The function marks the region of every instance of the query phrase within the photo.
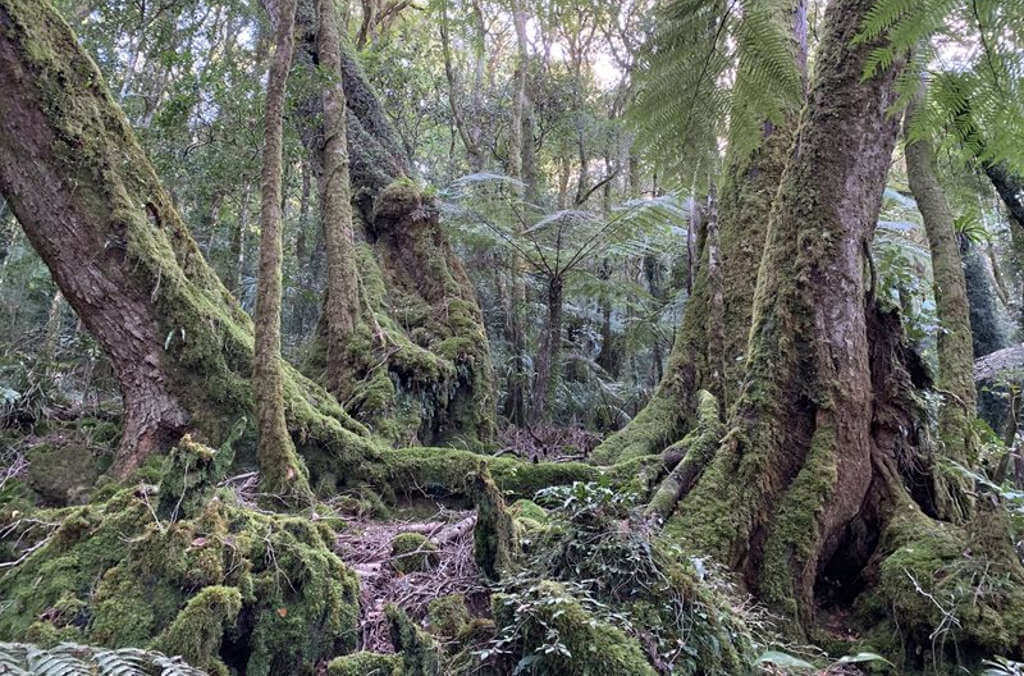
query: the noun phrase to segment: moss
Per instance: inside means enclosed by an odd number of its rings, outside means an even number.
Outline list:
[[[543,580],[536,591],[545,602],[533,605],[534,612],[527,617],[516,618],[514,601],[501,595],[494,595],[492,602],[492,610],[498,627],[510,626],[519,621],[516,646],[520,649],[523,658],[531,658],[533,673],[554,676],[594,676],[601,674],[612,676],[653,676],[657,673],[647,661],[639,643],[618,629],[587,611],[560,583]],[[544,646],[552,644],[556,640],[564,646],[568,654],[558,650],[544,650]]]
[[[401,676],[403,672],[401,656],[362,651],[333,659],[329,662],[327,668],[327,676]]]
[[[527,520],[538,525],[543,525],[549,522],[548,511],[531,500],[525,499],[519,499],[512,504],[509,508],[510,513],[516,520]]]
[[[357,634],[358,582],[332,550],[331,533],[313,520],[255,512],[235,503],[231,492],[210,490],[209,483],[167,478],[188,488],[180,504],[189,506],[175,522],[158,517],[151,491],[143,487],[122,489],[105,501],[36,515],[60,524],[48,541],[0,579],[0,595],[10,603],[0,618],[0,634],[18,640],[40,631],[30,627],[44,616],[57,632],[73,626],[82,641],[112,647],[174,644],[215,657],[217,642],[228,667],[249,674],[309,673],[319,661],[354,648]],[[211,459],[217,454],[209,449],[191,448],[196,457]],[[199,501],[190,492],[198,491],[206,497]]]
[[[392,541],[392,547],[390,563],[395,570],[403,574],[427,570],[435,565],[438,561],[437,546],[422,534],[411,532],[398,534]]]
[[[105,447],[94,444],[88,434],[71,429],[62,429],[49,435],[47,442],[31,446],[24,452],[29,464],[24,483],[47,504],[64,505],[83,502],[100,474],[109,464],[112,454],[109,446]]]
[[[481,465],[472,480],[472,494],[477,513],[476,523],[474,527],[474,558],[481,571],[492,580],[497,580],[509,574],[518,551],[519,545],[513,517],[506,507],[501,493],[486,469],[486,465]]]
[[[427,615],[429,628],[432,634],[447,639],[453,639],[459,636],[471,619],[466,603],[465,597],[461,594],[451,594],[434,599],[429,602]]]
[[[442,672],[439,648],[433,639],[411,621],[404,611],[389,603],[385,608],[385,614],[389,622],[392,642],[397,652],[402,655],[403,673],[409,676],[440,676]]]
[[[959,665],[970,668],[993,654],[1021,656],[1024,644],[1024,572],[1007,537],[1005,517],[994,507],[983,508],[965,528],[931,520],[908,502],[900,505],[879,541],[877,584],[859,597],[855,605],[860,620],[870,629],[866,640],[905,670],[943,671]]]
[[[155,641],[155,646],[164,653],[183,657],[188,664],[211,671],[227,670],[217,657],[225,631],[234,626],[237,617],[242,607],[242,595],[236,587],[210,586],[202,589],[190,599],[171,624]]]

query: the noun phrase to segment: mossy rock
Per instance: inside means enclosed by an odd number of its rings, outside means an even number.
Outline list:
[[[402,659],[400,655],[374,653],[365,651],[361,651],[352,654],[336,658],[330,661],[327,667],[327,676],[399,676],[403,675]]]
[[[462,630],[471,620],[464,595],[460,594],[451,594],[431,600],[428,605],[428,612],[427,616],[430,632],[437,636],[449,639],[454,638],[460,634]]]
[[[29,464],[25,479],[26,485],[46,503],[59,506],[82,503],[101,473],[109,463],[112,454],[109,448],[105,449],[92,446],[87,436],[72,430],[65,435],[51,438],[46,442],[30,447],[25,454]]]
[[[422,534],[411,532],[398,534],[392,541],[392,552],[391,565],[398,572],[404,574],[425,571],[438,563],[438,547]]]

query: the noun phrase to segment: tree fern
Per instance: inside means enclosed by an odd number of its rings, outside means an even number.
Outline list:
[[[639,141],[654,157],[656,161],[680,179],[701,181],[719,163],[719,139],[726,137],[737,160],[759,144],[764,121],[778,122],[784,113],[799,106],[803,83],[794,55],[793,2],[782,0],[674,0],[663,7],[655,36],[649,43],[640,62],[638,98],[633,110]]]
[[[169,657],[158,652],[127,648],[113,650],[64,642],[52,648],[46,649],[30,644],[16,643],[0,643],[0,672],[17,676],[203,676],[205,672],[187,665],[178,657]]]
[[[1003,165],[1014,174],[1024,173],[1024,107],[1021,81],[1024,74],[1024,0],[878,0],[867,16],[856,41],[878,43],[866,65],[864,76],[869,77],[891,66],[894,61],[912,52],[914,56],[898,84],[903,104],[916,89],[923,75],[928,81],[927,99],[911,128],[911,140],[926,134],[943,140],[946,150],[955,150],[955,145],[976,161]]]

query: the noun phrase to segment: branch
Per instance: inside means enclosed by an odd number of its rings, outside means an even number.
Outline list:
[[[992,379],[1004,372],[1024,368],[1024,344],[996,351],[975,360],[973,369],[974,381],[980,382]]]

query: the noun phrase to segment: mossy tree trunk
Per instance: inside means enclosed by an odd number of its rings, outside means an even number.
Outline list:
[[[297,123],[321,184],[336,192],[323,204],[324,234],[337,237],[340,248],[321,320],[306,366],[310,374],[324,381],[354,416],[392,444],[437,443],[460,440],[473,447],[490,439],[494,432],[495,403],[493,373],[481,313],[472,287],[439,222],[437,204],[410,179],[412,164],[345,40],[323,37],[320,0],[299,0],[295,29],[298,42],[296,61],[300,67],[334,69],[327,63],[337,61],[341,86],[331,101],[315,95],[298,102]],[[340,173],[327,168],[332,151],[336,169],[344,165],[341,148],[348,148],[349,195],[354,211],[348,221],[351,238],[344,231]],[[330,335],[330,317],[343,317],[339,330]],[[346,114],[329,115],[328,103]],[[334,286],[346,289],[337,300]],[[344,252],[351,240],[353,257]]]
[[[661,382],[648,404],[626,427],[604,441],[593,453],[597,462],[606,463],[657,452],[680,440],[695,420],[698,390],[705,388],[715,395],[723,413],[734,403],[743,376],[755,286],[763,252],[768,218],[794,138],[798,103],[794,101],[792,109],[785,111],[787,122],[777,127],[765,121],[760,146],[746,155],[730,147],[720,200],[709,200],[709,207],[721,204],[720,214],[709,214],[706,208],[701,222],[689,224],[691,232],[696,232],[691,293]],[[781,7],[779,20],[793,27],[791,49],[798,71],[806,71],[806,7],[803,0],[797,0]]]
[[[923,85],[907,109],[904,133],[907,139],[905,153],[909,185],[923,219],[930,249],[933,273],[933,288],[940,327],[937,338],[939,370],[936,385],[945,398],[941,406],[939,417],[939,437],[944,457],[970,468],[977,459],[978,442],[972,426],[977,398],[972,372],[973,362],[971,324],[966,285],[952,213],[937,175],[934,149],[930,138],[910,139],[910,126],[923,101],[924,91]],[[936,487],[937,507],[942,518],[962,520],[970,514],[971,498],[962,478],[953,477],[949,471],[935,474],[939,483]]]
[[[277,15],[271,18],[276,25],[276,45],[268,77],[265,113],[265,129],[261,179],[261,233],[258,293],[254,321],[254,350],[252,385],[257,416],[258,450],[262,488],[266,492],[283,496],[290,500],[308,501],[311,496],[305,468],[298,459],[285,419],[284,384],[281,349],[282,251],[282,199],[283,114],[288,76],[291,66],[294,43],[293,31],[296,0],[280,0],[277,4]]]
[[[340,51],[341,39],[337,10],[334,0],[319,0],[319,27],[317,43],[319,54],[319,65],[329,78],[323,94],[323,124],[322,169],[320,184],[322,230],[326,245],[328,281],[324,309],[326,319],[327,387],[343,400],[353,384],[350,372],[347,344],[355,328],[359,312],[358,275],[354,244],[350,186],[345,96],[343,87]]]
[[[124,399],[124,432],[112,471],[125,476],[150,453],[166,450],[187,430],[214,445],[219,445],[237,418],[253,411],[252,375],[254,342],[252,323],[203,258],[93,62],[80,49],[71,30],[47,3],[25,0],[3,0],[0,11],[0,190],[70,304],[111,360]],[[316,457],[321,470],[340,459],[373,456],[372,445],[358,435],[366,429],[348,417],[325,391],[284,364],[283,383],[287,423],[303,454]]]
[[[863,507],[871,486],[875,453],[882,453],[872,436],[874,395],[869,324],[871,281],[865,278],[867,248],[873,233],[899,123],[887,111],[895,101],[894,82],[899,66],[868,80],[862,78],[865,60],[875,44],[851,45],[872,0],[835,0],[829,4],[813,82],[795,142],[793,158],[786,170],[769,218],[766,248],[757,283],[745,378],[728,424],[730,430],[698,484],[683,500],[669,529],[739,571],[763,600],[806,628],[813,621],[816,581]]]

